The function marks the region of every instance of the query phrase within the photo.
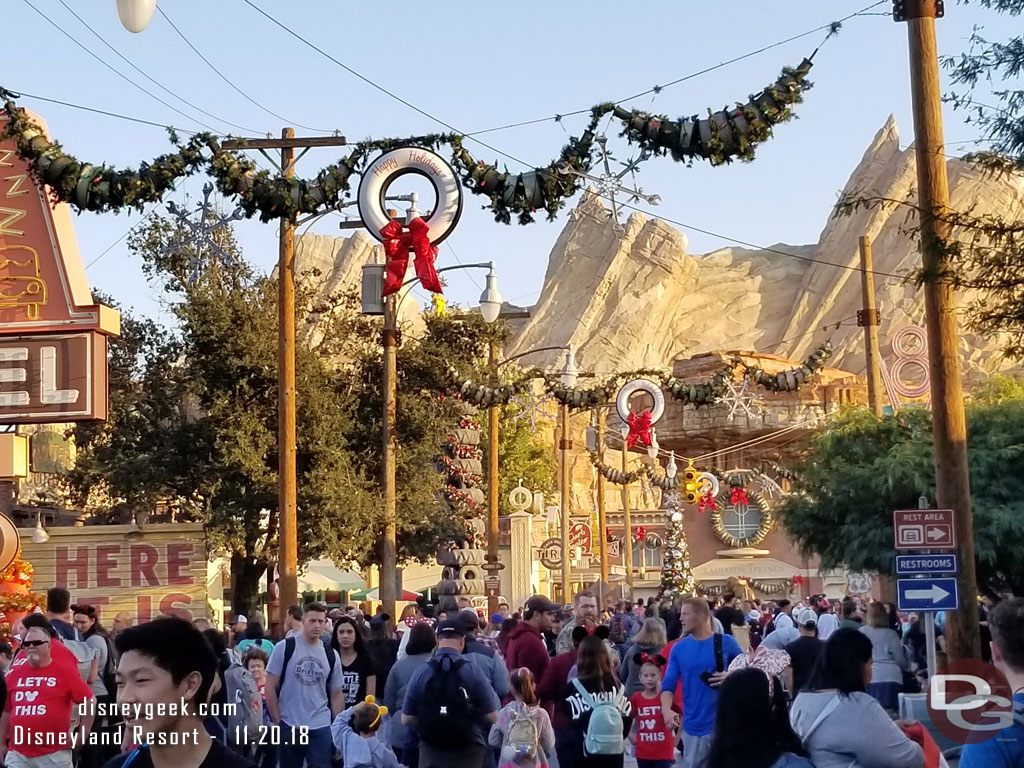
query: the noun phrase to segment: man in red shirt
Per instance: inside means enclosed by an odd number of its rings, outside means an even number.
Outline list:
[[[0,720],[0,761],[10,768],[73,768],[72,750],[82,744],[91,727],[94,715],[88,706],[81,707],[78,727],[71,733],[72,704],[82,705],[94,697],[90,689],[73,666],[54,661],[52,650],[56,642],[56,632],[39,627],[27,628],[22,644],[27,663],[13,667],[7,678],[7,698],[4,713]]]
[[[542,595],[535,595],[527,600],[523,619],[510,634],[505,663],[510,671],[523,667],[529,669],[537,682],[542,679],[550,661],[550,657],[542,633],[550,629],[557,606]]]

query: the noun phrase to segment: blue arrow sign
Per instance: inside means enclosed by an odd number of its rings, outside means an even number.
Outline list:
[[[954,577],[944,578],[903,579],[897,580],[898,597],[898,608],[902,611],[947,611],[956,610],[959,606],[958,580]]]
[[[900,575],[931,575],[957,573],[958,568],[957,554],[938,554],[934,555],[896,555],[896,572]]]

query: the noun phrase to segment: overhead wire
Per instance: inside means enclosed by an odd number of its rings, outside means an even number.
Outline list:
[[[156,213],[159,203],[151,207],[149,211],[144,214],[141,219],[137,222],[113,242],[97,256],[85,265],[85,269],[89,269],[98,262],[124,240]]]
[[[105,46],[129,66],[163,91],[188,106],[212,119],[247,132],[252,132],[253,129],[240,125],[211,113],[186,99],[165,86],[135,64],[111,44],[69,6],[66,0],[57,1]]]
[[[885,4],[889,0],[881,0],[837,21],[825,24],[705,68],[660,85],[656,85],[647,90],[613,102],[617,105],[654,93],[659,93],[665,89],[744,60],[811,35],[824,30],[832,30],[836,24],[841,24],[855,17],[869,15],[867,12],[880,5]],[[588,107],[540,118],[517,122],[473,132],[467,135],[474,136],[552,121],[561,122],[563,118],[589,113],[592,109]]]
[[[29,0],[22,0],[27,5],[46,21],[90,56],[119,77],[177,114],[214,132],[217,130],[195,117],[189,115],[166,101],[118,70],[79,41],[46,15]]]
[[[318,133],[336,133],[336,131],[311,127],[288,119],[273,111],[241,89],[208,59],[191,41],[168,16],[162,5],[157,5],[157,11],[184,42],[214,73],[230,87],[251,103],[263,111],[286,124],[295,126]]]

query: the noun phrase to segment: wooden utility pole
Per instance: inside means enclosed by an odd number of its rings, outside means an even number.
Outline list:
[[[604,478],[599,470],[597,473],[596,486],[598,519],[598,531],[594,533],[599,543],[599,548],[601,583],[600,605],[602,609],[606,607],[605,598],[606,585],[610,585],[610,577],[608,551],[608,534],[605,495]],[[603,460],[604,450],[604,435],[606,423],[606,416],[604,408],[598,408],[597,413],[597,448],[600,456]]]
[[[631,604],[634,599],[634,579],[633,575],[632,538],[631,510],[629,500],[629,484],[624,482],[621,490],[625,529],[624,542],[624,559],[626,574],[626,581],[627,599]],[[623,473],[628,473],[629,451],[624,434],[622,443],[621,460],[621,468]]]
[[[881,418],[883,414],[882,395],[883,390],[880,369],[880,360],[878,330],[880,322],[880,313],[875,304],[875,298],[871,240],[867,235],[859,238],[862,285],[863,309],[857,312],[857,324],[865,328],[865,355],[869,405],[877,418]]]
[[[297,522],[296,421],[294,240],[295,217],[286,217],[281,220],[278,274],[279,304],[278,395],[279,511],[279,561],[282,566],[279,570],[281,602],[284,608],[298,603],[297,576]],[[294,176],[294,148],[285,146],[281,148],[281,176],[287,180]],[[281,139],[294,139],[294,128],[284,128]],[[286,623],[282,612],[282,627]]]
[[[282,218],[280,228],[278,275],[279,301],[278,390],[279,553],[278,558],[279,586],[279,623],[284,627],[287,608],[298,603],[297,572],[297,530],[296,429],[294,235],[296,220],[293,216]],[[303,149],[300,158],[311,147],[343,146],[347,143],[344,137],[295,138],[293,128],[283,128],[281,139],[232,139],[222,143],[222,149],[257,149],[266,154],[265,150],[281,150],[279,171],[282,179],[294,178],[295,148]]]
[[[560,503],[562,558],[561,580],[562,598],[563,605],[571,601],[571,583],[569,537],[570,516],[569,511],[569,476],[568,451],[571,447],[571,441],[568,437],[568,408],[567,404],[562,404],[559,409],[560,431],[559,449],[560,453]]]
[[[397,584],[397,506],[396,471],[397,432],[396,428],[397,408],[397,349],[399,344],[397,324],[398,294],[392,294],[385,299],[385,322],[382,334],[383,354],[383,417],[382,434],[385,535],[381,547],[381,560],[379,593],[384,609],[394,620],[396,616]]]
[[[497,404],[492,404],[488,409],[489,428],[488,433],[488,468],[487,472],[488,488],[488,516],[486,530],[487,552],[486,559],[488,563],[498,563],[499,557],[498,546],[499,524],[499,410]],[[489,345],[489,369],[493,378],[492,386],[498,386],[498,358],[499,352],[497,340],[491,339]],[[498,612],[498,595],[488,593],[487,598],[488,608],[488,618]],[[499,571],[486,571],[488,576]]]
[[[941,111],[941,96],[935,26],[935,19],[943,13],[941,0],[905,0],[895,5],[894,19],[908,22],[910,70],[914,123],[927,331],[928,336],[938,508],[954,509],[961,570],[960,579],[961,608],[948,614],[946,628],[948,660],[981,658],[972,512],[967,456],[967,434],[961,382],[959,340],[954,285],[948,275],[955,266],[950,262],[946,245],[950,237],[950,227],[944,216],[948,207],[948,186]]]

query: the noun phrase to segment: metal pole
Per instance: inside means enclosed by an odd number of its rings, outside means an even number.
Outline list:
[[[569,479],[568,450],[571,446],[571,442],[568,438],[568,405],[562,404],[559,410],[560,434],[559,448],[560,452],[560,502],[562,561],[561,586],[563,603],[569,603],[571,596],[569,534],[570,517],[569,512]]]
[[[280,230],[278,282],[279,294],[278,398],[279,520],[280,535],[279,544],[279,620],[284,627],[287,608],[298,603],[297,580],[297,538],[296,431],[295,338],[294,233],[294,218],[282,218]],[[282,147],[281,152],[281,174],[286,180],[294,175],[294,148]],[[291,128],[283,128],[282,139],[293,139],[295,131]]]
[[[488,410],[489,421],[488,442],[488,514],[486,535],[487,545],[486,561],[496,564],[499,560],[498,549],[499,517],[499,469],[498,465],[499,433],[499,410],[497,404],[492,404]],[[492,339],[489,345],[489,367],[497,387],[499,345]],[[488,617],[498,612],[498,594],[488,594]],[[488,576],[497,572],[487,571]]]
[[[926,662],[929,679],[937,672],[936,661],[935,613],[930,611],[923,614],[924,619],[926,642]],[[926,496],[919,497],[919,509],[928,509],[928,500]]]
[[[628,600],[632,603],[634,599],[634,577],[633,572],[631,511],[629,502],[628,483],[624,483],[622,487],[622,503],[624,515],[624,524],[625,530],[624,547],[626,578],[626,587],[628,595]],[[621,462],[621,466],[624,473],[628,471],[629,451],[624,437],[623,440]]]
[[[595,533],[599,541],[600,570],[601,576],[600,603],[601,607],[605,608],[605,593],[606,585],[610,585],[610,578],[607,535],[607,521],[604,478],[601,473],[597,471],[597,495],[598,525],[599,531]],[[606,415],[603,408],[598,408],[597,413],[597,443],[599,453],[603,459],[604,445],[604,433],[606,422]]]
[[[945,246],[950,237],[950,225],[941,218],[948,208],[949,197],[941,111],[942,107],[935,28],[936,2],[922,2],[905,6],[913,9],[919,17],[908,20],[908,31],[918,187],[925,300],[929,351],[937,494],[938,507],[954,509],[961,568],[959,584],[963,602],[959,610],[948,614],[946,626],[947,647],[950,661],[980,657],[980,631],[978,611],[972,511],[967,454],[967,432],[962,390],[956,299],[950,271],[956,268]]]
[[[867,236],[863,236],[859,238],[862,285],[863,309],[858,314],[858,322],[865,330],[865,354],[869,404],[877,419],[883,416],[882,394],[883,390],[879,364],[880,360],[878,330],[879,316],[875,304],[875,296],[871,239]]]
[[[385,531],[382,545],[379,593],[384,609],[394,620],[396,616],[397,556],[396,441],[397,359],[398,336],[397,327],[397,295],[390,295],[385,301],[384,329],[382,334],[383,350],[383,420],[382,439]]]

